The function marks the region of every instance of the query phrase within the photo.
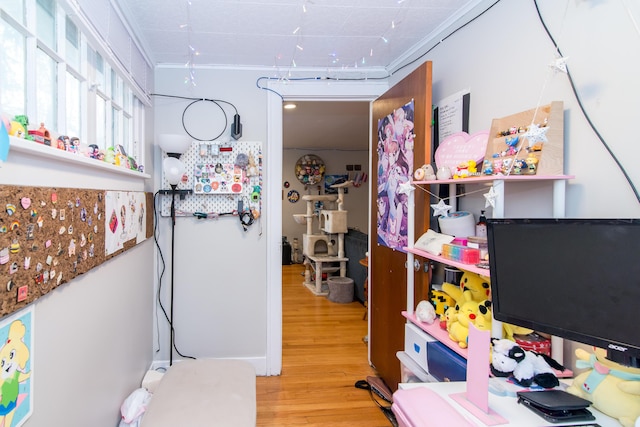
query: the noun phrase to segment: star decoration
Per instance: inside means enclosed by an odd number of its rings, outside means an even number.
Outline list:
[[[527,139],[529,143],[529,147],[533,146],[538,142],[547,142],[546,132],[548,131],[549,127],[542,127],[542,128],[535,124],[531,124],[528,129],[526,133],[523,134],[523,137]]]
[[[550,67],[555,71],[559,71],[565,73],[567,73],[567,68],[566,63],[568,59],[568,57],[560,57],[550,64]]]
[[[415,190],[415,186],[414,188],[409,181],[401,183],[398,186],[398,193],[403,194],[409,195],[410,193],[411,192]]]
[[[448,212],[452,207],[449,205],[445,204],[444,200],[442,199],[441,198],[438,204],[432,204],[431,207],[433,208],[434,212],[434,216],[448,216]]]
[[[495,209],[497,194],[494,190],[494,187],[492,186],[489,191],[489,192],[482,195],[486,198],[485,207],[486,208],[490,206]]]

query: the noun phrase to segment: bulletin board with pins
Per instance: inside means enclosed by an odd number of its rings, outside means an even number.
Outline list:
[[[77,276],[87,272],[109,259],[152,236],[153,228],[153,209],[149,209],[153,202],[153,195],[149,193],[60,188],[52,188],[13,186],[3,186],[0,191],[0,318],[19,310]]]
[[[179,158],[185,165],[185,172],[182,182],[178,184],[177,190],[191,190],[192,193],[181,197],[175,196],[176,216],[193,216],[195,212],[213,216],[231,213],[238,210],[240,202],[243,210],[251,210],[258,213],[262,211],[263,163],[262,143],[254,141],[236,141],[226,144],[215,141],[195,141],[187,152]],[[167,217],[171,215],[171,195],[165,195],[160,200],[161,215]],[[163,189],[169,189],[170,187],[163,172]]]

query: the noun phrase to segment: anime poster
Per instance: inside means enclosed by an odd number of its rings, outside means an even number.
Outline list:
[[[378,174],[377,189],[377,242],[390,248],[402,250],[407,244],[407,195],[399,192],[399,184],[410,180],[413,168],[414,124],[414,100],[405,105],[397,108],[378,122],[377,134],[378,138],[377,148],[378,160],[377,170]]]
[[[33,392],[32,388],[33,376],[33,310],[32,306],[5,318],[0,323],[0,359],[2,363],[2,369],[0,375],[0,389],[2,393],[2,399],[0,405],[0,425],[6,427],[20,427],[30,417],[33,411]]]
[[[146,239],[146,195],[142,192],[130,192],[108,191],[105,195],[105,254],[110,255],[124,248],[124,243],[135,238],[136,245]]]

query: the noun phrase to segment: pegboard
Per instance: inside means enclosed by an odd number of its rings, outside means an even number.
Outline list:
[[[234,141],[226,144],[218,141],[194,141],[192,145],[180,158],[186,168],[185,176],[178,189],[190,189],[194,193],[186,195],[183,200],[176,196],[176,216],[191,216],[197,212],[212,214],[227,214],[238,210],[241,201],[243,210],[253,210],[260,213],[261,208],[263,181],[263,162],[262,143],[255,141]],[[165,196],[160,199],[161,216],[170,217],[171,196]],[[170,189],[163,170],[162,179],[163,189]],[[238,162],[239,159],[246,162]]]

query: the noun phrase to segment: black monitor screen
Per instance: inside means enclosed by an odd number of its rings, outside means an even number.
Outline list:
[[[640,310],[640,219],[489,219],[487,225],[493,310],[495,319],[511,323],[572,340],[607,349],[610,358],[627,365],[637,365],[640,354],[640,335],[637,310]]]

